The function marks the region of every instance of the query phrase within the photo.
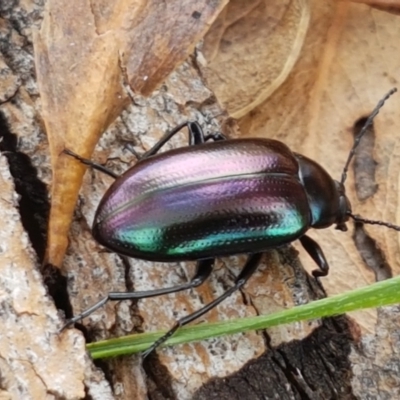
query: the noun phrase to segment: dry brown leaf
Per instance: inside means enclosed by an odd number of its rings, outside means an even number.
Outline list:
[[[122,87],[128,82],[134,93],[148,94],[165,79],[175,66],[187,57],[218,14],[226,0],[217,1],[187,2],[183,4],[178,0],[165,2],[136,0],[121,1],[116,4],[102,1],[94,2],[75,0],[49,0],[41,30],[34,35],[36,66],[38,82],[42,103],[42,114],[49,139],[53,173],[52,204],[49,226],[47,262],[60,267],[67,245],[67,233],[85,168],[70,157],[61,154],[64,148],[68,148],[89,159],[102,132],[116,117],[129,100],[128,91]]]
[[[326,168],[334,178],[339,179],[353,139],[354,125],[359,119],[368,115],[382,96],[398,82],[400,67],[400,53],[397,48],[400,35],[399,17],[361,4],[334,2],[320,2],[315,0],[311,5],[310,29],[306,37],[302,53],[296,65],[286,81],[270,98],[239,121],[243,133],[249,136],[271,137],[284,141],[293,149],[314,159]],[[396,93],[387,103],[374,122],[376,139],[371,155],[377,163],[376,175],[369,180],[379,185],[376,194],[361,202],[357,200],[353,171],[350,171],[346,186],[355,212],[370,218],[385,220],[399,224],[400,220],[398,193],[398,178],[400,167],[400,139],[396,127],[400,126],[400,96]],[[321,245],[331,266],[331,273],[323,282],[329,294],[339,293],[365,285],[375,280],[374,272],[366,268],[352,238],[350,223],[350,230],[347,234],[331,229],[311,232]],[[400,273],[398,255],[400,250],[398,233],[388,229],[368,226],[367,231],[383,251],[394,275]],[[374,312],[372,310],[357,314],[358,320],[369,332],[374,329]],[[307,256],[303,254],[303,260],[307,260]]]
[[[207,61],[207,67],[204,72],[209,84],[222,104],[233,117],[239,118],[261,103],[273,93],[284,82],[297,60],[300,53],[309,24],[310,12],[308,0],[283,1],[277,0],[272,1],[260,0],[246,1],[245,6],[241,0],[232,0],[220,15],[206,36],[204,43],[204,55]]]
[[[345,1],[357,3],[362,3],[367,4],[378,9],[396,14],[398,14],[400,10],[400,1],[398,0],[337,0],[340,1]]]

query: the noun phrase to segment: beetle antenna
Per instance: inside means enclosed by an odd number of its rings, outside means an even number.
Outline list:
[[[353,146],[350,152],[344,168],[342,174],[341,180],[341,184],[345,184],[344,183],[347,177],[348,168],[351,161],[355,153],[355,151],[363,136],[367,130],[370,125],[372,124],[373,120],[379,112],[382,107],[387,99],[397,91],[397,88],[392,88],[378,103],[375,108],[369,116],[366,121],[364,125],[355,139]]]
[[[388,227],[388,228],[396,230],[396,231],[400,231],[400,226],[386,222],[377,220],[372,220],[364,218],[358,215],[355,215],[349,212],[348,215],[356,222],[374,225],[379,225]]]

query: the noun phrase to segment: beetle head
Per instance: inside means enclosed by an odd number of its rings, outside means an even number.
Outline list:
[[[347,227],[346,222],[348,221],[351,214],[352,213],[351,204],[347,196],[346,197],[345,189],[344,185],[340,182],[334,180],[339,196],[339,205],[336,223],[336,229],[343,231],[347,231]]]

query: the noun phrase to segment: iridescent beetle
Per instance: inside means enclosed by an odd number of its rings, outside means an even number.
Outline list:
[[[398,226],[386,222],[369,220],[354,215],[345,192],[344,184],[349,165],[359,142],[384,103],[397,89],[392,89],[377,105],[358,135],[345,165],[340,182],[336,181],[316,162],[302,155],[292,152],[284,143],[270,139],[244,139],[228,140],[221,134],[205,135],[197,122],[183,123],[167,134],[132,167],[120,177],[102,166],[82,158],[69,150],[65,152],[92,167],[108,174],[116,179],[100,202],[93,222],[93,236],[99,243],[121,255],[160,262],[173,262],[185,260],[197,260],[197,271],[191,281],[181,285],[149,291],[127,293],[113,292],[81,314],[68,321],[66,327],[87,316],[110,300],[136,299],[157,296],[197,287],[209,277],[216,257],[245,253],[250,254],[233,287],[201,309],[179,320],[175,326],[143,353],[145,357],[166,340],[180,327],[201,316],[243,286],[257,268],[264,251],[284,245],[298,239],[320,269],[313,271],[315,277],[328,275],[329,266],[320,246],[305,234],[309,228],[321,229],[335,224],[338,230],[347,231],[346,222],[351,218],[358,222],[383,225],[400,231]],[[185,126],[189,131],[189,146],[157,154],[161,147]]]

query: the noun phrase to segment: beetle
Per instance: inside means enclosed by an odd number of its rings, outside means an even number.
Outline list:
[[[299,240],[319,268],[312,272],[315,278],[328,275],[329,265],[318,243],[305,234],[310,228],[323,229],[333,225],[342,232],[347,230],[346,222],[351,218],[358,222],[383,225],[398,230],[398,226],[389,223],[361,218],[352,213],[350,202],[346,195],[344,184],[350,162],[362,137],[384,103],[397,89],[392,89],[378,104],[369,117],[357,137],[347,159],[340,181],[334,180],[319,164],[303,155],[293,152],[281,141],[260,138],[227,140],[222,134],[205,135],[197,122],[185,122],[169,132],[132,167],[120,176],[109,170],[66,149],[64,152],[85,164],[106,173],[116,179],[104,195],[95,214],[92,231],[94,237],[100,244],[121,255],[153,261],[170,262],[193,260],[197,261],[196,273],[190,282],[172,287],[140,292],[111,292],[99,302],[68,321],[64,328],[87,316],[110,300],[136,299],[161,295],[197,287],[209,277],[216,257],[247,253],[248,259],[233,286],[219,297],[199,310],[181,319],[143,354],[144,357],[165,341],[180,327],[203,315],[245,284],[257,268],[263,252]],[[189,146],[175,149],[157,154],[164,144],[185,126],[189,132]]]

